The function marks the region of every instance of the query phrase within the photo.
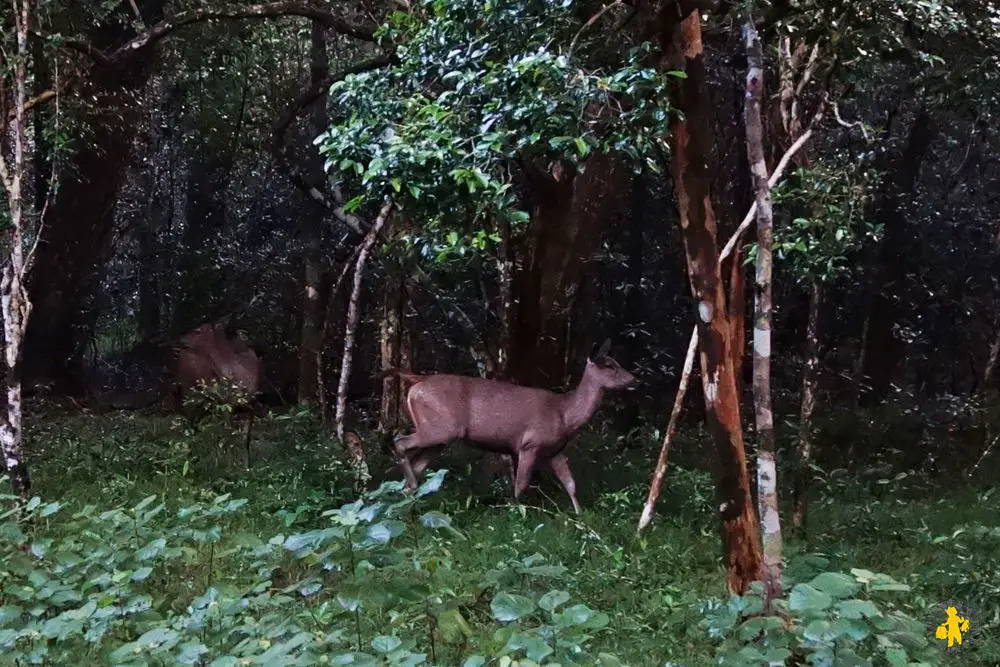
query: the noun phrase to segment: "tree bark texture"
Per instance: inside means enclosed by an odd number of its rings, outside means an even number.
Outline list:
[[[910,129],[906,146],[881,198],[881,218],[886,228],[879,254],[873,294],[866,319],[867,325],[861,354],[864,360],[860,380],[867,384],[868,392],[862,392],[870,405],[887,397],[894,371],[902,353],[901,344],[893,332],[899,313],[899,284],[906,275],[910,230],[905,209],[907,200],[913,195],[922,163],[929,151],[930,145],[936,135],[936,129],[928,110],[922,109],[917,115]]]
[[[717,484],[720,523],[727,588],[741,595],[752,582],[762,579],[762,556],[756,515],[751,502],[738,399],[730,349],[731,331],[716,242],[716,223],[711,201],[707,158],[711,139],[708,124],[706,76],[701,37],[700,12],[694,11],[660,37],[667,42],[668,66],[685,70],[688,77],[674,84],[674,103],[684,116],[672,118],[670,140],[673,181],[692,292],[696,305],[702,384],[708,425],[716,446],[718,467]]]
[[[9,167],[0,141],[0,177],[7,195],[11,226],[9,259],[4,264],[0,281],[0,307],[3,316],[6,371],[6,413],[0,424],[0,446],[3,456],[4,468],[10,479],[12,490],[24,499],[30,495],[31,484],[23,442],[22,409],[22,346],[32,307],[23,283],[26,260],[24,249],[24,226],[27,222],[25,185],[28,178],[27,145],[27,121],[24,107],[27,99],[30,22],[34,11],[30,0],[21,0],[13,4],[17,49],[17,57],[11,74],[14,112],[13,127],[8,129],[12,145],[13,162]]]
[[[565,335],[574,295],[579,288],[587,264],[605,225],[622,206],[628,171],[623,164],[612,156],[596,154],[587,160],[586,169],[578,175],[565,169],[555,180],[540,176],[535,178],[537,200],[533,208],[527,242],[519,270],[514,278],[514,314],[509,372],[512,379],[518,383],[549,388],[561,388],[567,379]]]
[[[501,242],[499,264],[499,308],[500,332],[497,349],[496,379],[507,380],[509,372],[511,345],[511,332],[514,315],[513,284],[514,261],[511,234],[511,225],[508,219],[499,220]]]
[[[782,539],[778,497],[775,439],[771,395],[771,380],[773,228],[773,214],[767,167],[765,160],[761,111],[762,92],[764,87],[763,51],[753,19],[748,10],[742,29],[748,64],[745,99],[745,121],[747,152],[757,206],[756,224],[758,244],[756,261],[753,345],[753,386],[758,458],[758,512],[761,522],[764,563],[765,605],[781,593]]]
[[[744,367],[746,347],[746,268],[743,264],[743,254],[741,245],[737,245],[733,251],[730,267],[729,296],[728,300],[733,342],[731,349],[732,358],[737,390],[737,394],[740,398],[741,402],[744,394]]]
[[[83,390],[79,369],[89,322],[85,312],[100,278],[112,236],[114,204],[130,156],[132,141],[138,125],[138,106],[134,102],[135,95],[147,83],[154,54],[148,51],[133,56],[114,66],[97,66],[81,90],[78,98],[92,104],[80,117],[80,122],[87,128],[85,140],[78,140],[63,172],[69,175],[61,185],[48,213],[27,285],[36,308],[25,337],[24,374],[27,382],[53,380],[57,389],[74,394]],[[128,37],[131,29],[127,24],[103,25],[91,35],[92,45],[99,49],[111,48]],[[139,1],[144,18],[155,22],[162,14],[163,0]]]
[[[374,223],[363,241],[354,266],[353,287],[350,298],[345,329],[344,345],[338,387],[335,422],[338,440],[346,446],[345,427],[347,389],[351,371],[354,345],[359,321],[359,304],[365,266],[369,254],[377,239],[380,232],[388,221],[393,204],[389,202],[384,205]],[[354,468],[356,488],[362,488],[370,478],[367,464],[363,457],[360,462],[352,452],[352,464]]]
[[[808,507],[808,499],[810,479],[810,467],[812,459],[812,422],[815,405],[815,397],[819,366],[819,315],[822,302],[822,285],[817,279],[811,284],[807,328],[806,359],[802,386],[800,416],[798,431],[799,441],[795,484],[793,494],[793,508],[792,523],[795,528],[805,530]]]
[[[300,220],[300,235],[302,246],[303,291],[302,298],[302,325],[299,348],[298,404],[303,405],[316,405],[320,387],[317,383],[318,375],[316,364],[319,357],[317,353],[321,343],[323,304],[321,296],[322,269],[321,256],[323,235],[321,225],[326,213],[323,207],[310,200],[306,204],[312,212]],[[311,27],[310,72],[311,85],[316,86],[329,76],[329,60],[327,54],[326,28],[318,22],[313,22]],[[326,130],[328,125],[327,102],[327,92],[325,89],[314,104],[311,116],[310,134],[315,137]],[[309,146],[310,170],[314,175],[313,182],[323,182],[323,160],[316,148]]]
[[[403,337],[402,322],[405,291],[401,267],[394,266],[389,269],[390,273],[383,290],[382,315],[380,329],[381,369],[385,370],[401,367],[402,335]],[[400,411],[401,381],[396,375],[390,374],[383,377],[379,429],[383,433],[394,433],[399,423]]]

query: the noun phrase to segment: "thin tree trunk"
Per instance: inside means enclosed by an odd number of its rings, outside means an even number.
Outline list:
[[[812,421],[815,404],[815,397],[819,359],[819,347],[818,330],[819,316],[822,300],[822,285],[818,280],[814,280],[811,285],[807,331],[806,361],[803,376],[799,428],[799,444],[795,486],[794,489],[792,522],[794,527],[805,532],[812,453]]]
[[[329,417],[329,408],[326,393],[325,370],[325,356],[326,344],[337,298],[340,290],[350,269],[353,265],[364,242],[362,242],[344,263],[340,272],[328,291],[326,305],[322,321],[320,336],[320,344],[316,352],[316,368],[320,416],[323,423],[328,425]]]
[[[746,348],[746,315],[745,288],[746,270],[743,264],[742,246],[737,245],[734,251],[730,267],[729,300],[729,314],[732,326],[732,356],[738,396],[742,402],[744,392],[744,364]]]
[[[298,404],[303,405],[315,405],[318,401],[321,390],[317,383],[319,374],[315,366],[319,358],[317,352],[322,343],[321,337],[322,327],[320,320],[322,314],[321,281],[322,272],[321,259],[322,231],[320,224],[327,211],[311,199],[306,205],[316,212],[302,220],[301,229],[304,246],[303,259],[303,278],[302,325],[299,348]],[[310,60],[310,81],[313,86],[317,86],[329,76],[329,64],[327,52],[326,27],[314,20],[311,27]],[[327,107],[327,95],[325,90],[314,103],[309,132],[314,136],[324,131],[328,122]],[[321,176],[323,172],[323,159],[315,149],[310,149],[311,171]]]
[[[23,445],[21,375],[22,345],[32,306],[23,282],[26,258],[24,253],[25,197],[24,187],[28,174],[27,162],[25,158],[27,125],[24,108],[27,97],[28,78],[27,74],[29,26],[33,11],[30,0],[21,0],[14,4],[15,24],[18,56],[13,69],[12,78],[14,115],[13,126],[9,128],[13,145],[13,164],[9,166],[0,148],[0,178],[7,193],[11,223],[10,250],[9,261],[4,264],[0,290],[5,340],[7,406],[5,418],[0,423],[0,439],[5,469],[10,478],[13,491],[23,498],[27,498],[32,488]]]
[[[755,201],[751,206],[749,211],[723,248],[719,256],[720,265],[727,259],[738,246],[742,236],[753,220],[758,206]],[[804,145],[813,131],[809,129],[786,150],[767,182],[771,188],[777,183],[791,159]],[[666,451],[661,447],[661,458],[663,462],[663,473],[659,475],[654,472],[653,479],[647,501],[651,498],[655,504],[666,469]],[[675,399],[675,407],[679,400],[682,405],[686,389],[686,377],[682,371],[681,380],[678,389],[678,395]],[[698,332],[697,323],[690,337],[689,348],[689,355],[694,353],[690,351],[697,348]],[[669,450],[669,444],[665,442],[664,447]],[[820,114],[818,113],[814,120],[818,121]],[[650,514],[654,508],[650,507]],[[660,463],[658,460],[658,471]]]
[[[390,270],[390,275],[384,288],[380,332],[381,369],[386,370],[401,366],[401,344],[404,283],[400,267],[394,266]],[[399,424],[400,382],[396,375],[389,374],[383,378],[380,417],[378,429],[384,433],[393,433]]]
[[[389,201],[383,207],[363,242],[354,266],[353,287],[348,308],[343,351],[337,397],[335,422],[337,437],[346,448],[345,431],[346,401],[348,383],[351,371],[354,344],[359,317],[359,303],[365,265],[369,254],[390,215],[393,204]],[[356,490],[364,487],[370,478],[363,450],[360,450],[360,457],[357,452],[352,452],[352,466],[354,469]]]
[[[692,369],[698,341],[697,328],[691,336],[672,410],[652,479],[651,484],[638,526],[637,532],[641,532],[651,522],[662,484],[666,474],[670,446],[677,429],[677,424],[683,405]]]
[[[511,239],[511,228],[510,221],[505,218],[499,222],[501,235],[501,240],[499,264],[499,291],[501,331],[497,348],[497,359],[496,378],[502,380],[506,380],[508,376],[511,340],[511,330],[514,313],[514,307],[512,287],[513,275],[513,251]]]
[[[670,68],[683,67],[687,76],[674,84],[674,102],[684,117],[672,117],[670,139],[673,181],[698,326],[702,383],[708,425],[715,441],[718,465],[717,484],[720,524],[727,588],[737,594],[743,594],[752,582],[762,578],[762,557],[757,519],[751,502],[738,399],[730,349],[731,325],[729,321],[716,240],[716,223],[709,190],[711,178],[707,169],[710,139],[707,81],[702,48],[700,11],[695,10],[661,37],[667,41],[666,49],[671,55],[667,64]]]
[[[758,243],[756,262],[754,329],[753,340],[753,386],[758,452],[758,512],[761,521],[764,561],[765,609],[772,599],[781,594],[782,540],[778,498],[774,428],[771,401],[770,368],[771,364],[773,215],[767,168],[764,155],[761,101],[764,86],[763,51],[752,16],[748,10],[742,29],[748,62],[745,115],[747,154],[754,187],[757,210],[756,222]]]

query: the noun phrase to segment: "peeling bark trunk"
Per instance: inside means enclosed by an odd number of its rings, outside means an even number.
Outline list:
[[[759,37],[751,15],[748,11],[742,29],[748,63],[745,104],[745,119],[747,154],[754,187],[757,210],[756,223],[758,246],[756,261],[754,329],[753,336],[753,386],[758,453],[758,512],[761,521],[764,562],[765,609],[769,609],[770,601],[781,594],[782,540],[778,495],[774,426],[771,400],[772,280],[773,218],[771,196],[764,153],[761,101],[764,84],[763,53]]]
[[[796,477],[794,489],[792,522],[794,527],[805,532],[808,506],[808,499],[812,453],[812,421],[815,404],[815,397],[819,359],[819,343],[818,332],[819,314],[822,302],[822,285],[817,281],[813,281],[810,292],[807,332],[806,359],[803,377],[799,426],[798,431],[799,441]]]
[[[383,207],[363,242],[354,265],[353,287],[348,308],[343,351],[338,388],[335,420],[337,437],[346,447],[345,426],[347,389],[352,365],[354,344],[359,318],[359,305],[365,265],[369,254],[377,239],[380,232],[387,222],[392,208],[392,203],[388,202]],[[351,456],[355,477],[355,490],[363,489],[370,478],[367,464],[362,450],[360,460],[353,451]]]
[[[730,348],[731,324],[728,319],[716,239],[716,223],[710,195],[710,177],[706,166],[710,140],[706,75],[702,49],[700,12],[694,11],[679,24],[661,33],[670,68],[684,68],[687,78],[673,83],[675,105],[683,114],[683,119],[672,117],[670,139],[673,181],[692,292],[696,305],[702,383],[708,426],[715,442],[718,463],[717,484],[720,525],[727,587],[734,593],[743,594],[751,582],[762,579],[762,558],[757,520],[750,496],[739,404]]]
[[[13,491],[26,500],[30,493],[31,484],[23,443],[22,412],[22,344],[33,306],[22,281],[25,273],[24,228],[27,219],[25,186],[28,179],[27,144],[27,121],[24,108],[27,99],[29,46],[28,39],[30,24],[34,11],[31,0],[21,0],[13,5],[17,47],[17,59],[14,63],[12,77],[14,117],[11,126],[5,127],[11,138],[13,163],[9,167],[4,152],[4,142],[0,139],[0,178],[7,195],[11,226],[9,258],[4,264],[0,290],[0,300],[4,329],[4,347],[6,366],[6,410],[0,425],[0,443],[5,471],[9,475]]]
[[[317,371],[318,349],[322,345],[321,332],[322,301],[321,297],[322,267],[321,259],[322,231],[320,225],[326,213],[326,209],[310,200],[307,204],[315,213],[304,218],[299,225],[303,244],[303,280],[302,325],[299,348],[298,404],[303,405],[315,405],[318,401],[319,388],[317,381],[319,375]],[[318,22],[313,22],[311,27],[310,78],[311,85],[318,86],[329,76],[329,61],[327,55],[326,28]],[[314,104],[311,117],[310,134],[315,137],[326,130],[328,125],[327,102],[327,92],[325,89]],[[319,177],[313,181],[322,181],[323,160],[316,148],[310,147],[310,170]]]
[[[27,285],[36,307],[25,336],[24,375],[27,381],[53,381],[57,390],[73,394],[84,392],[80,370],[86,337],[91,319],[86,316],[89,302],[99,281],[109,247],[113,225],[114,202],[126,170],[140,110],[135,103],[136,94],[148,81],[155,52],[151,49],[134,54],[120,65],[108,67],[98,66],[79,93],[78,98],[93,102],[78,120],[89,127],[86,141],[77,141],[65,170],[75,176],[61,184],[48,213]],[[93,32],[90,43],[102,51],[116,46],[133,33],[130,25],[102,25]],[[147,0],[138,4],[147,22],[155,22],[162,16],[163,0]]]

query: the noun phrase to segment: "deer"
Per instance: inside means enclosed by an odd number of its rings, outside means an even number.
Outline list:
[[[526,489],[537,466],[546,463],[559,480],[569,496],[576,514],[582,513],[576,493],[576,485],[566,453],[569,437],[589,421],[600,405],[606,391],[623,389],[634,383],[635,377],[608,355],[611,340],[606,340],[597,352],[588,358],[583,374],[577,386],[569,392],[562,393],[495,380],[448,374],[416,374],[394,368],[383,371],[382,375],[395,374],[408,386],[405,395],[405,407],[414,427],[414,433],[394,437],[393,445],[408,490],[412,492],[418,485],[417,477],[425,471],[433,454],[454,440],[463,440],[477,448],[507,456],[514,473],[514,496],[516,501]]]
[[[247,394],[251,401],[258,395],[261,368],[260,359],[253,350],[238,338],[229,338],[225,332],[228,321],[227,317],[218,321],[203,324],[180,338],[174,377],[175,398],[180,402],[185,394],[201,383],[217,380],[228,381]],[[250,468],[250,454],[251,432],[254,419],[254,411],[252,405],[245,433],[246,467]]]

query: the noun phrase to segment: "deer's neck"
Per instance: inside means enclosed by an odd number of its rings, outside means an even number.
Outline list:
[[[565,423],[571,432],[575,431],[588,421],[596,411],[603,397],[603,388],[587,380],[591,379],[585,375],[578,386],[572,391],[565,395],[565,412],[564,417]]]

